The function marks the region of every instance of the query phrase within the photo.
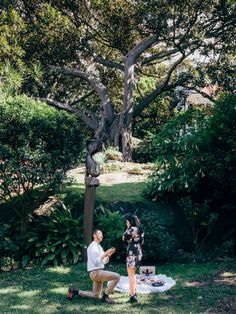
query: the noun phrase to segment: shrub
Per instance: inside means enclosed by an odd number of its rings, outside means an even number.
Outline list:
[[[109,147],[105,149],[104,153],[106,157],[106,159],[115,160],[122,161],[122,154],[123,153],[119,152],[118,147],[114,148],[116,147]]]
[[[180,198],[179,204],[182,207],[187,218],[190,223],[192,230],[193,237],[194,253],[198,254],[197,253],[202,250],[204,245],[206,241],[210,235],[215,224],[218,218],[218,214],[213,212],[209,212],[209,200],[205,200],[202,204],[200,204],[191,200],[190,197]]]
[[[19,248],[15,241],[13,239],[11,229],[11,225],[9,224],[0,224],[0,258],[5,258],[10,257],[15,258]]]
[[[142,224],[144,228],[145,235],[144,240],[143,251],[143,255],[144,261],[149,262],[154,260],[155,261],[164,262],[173,260],[179,247],[179,243],[175,236],[170,234],[166,229],[166,228],[158,224],[158,217],[154,211],[150,211],[146,210],[141,213],[140,218]]]
[[[157,157],[155,169],[150,178],[145,194],[153,200],[160,200],[174,198],[178,200],[188,197],[193,201],[192,215],[198,207],[199,218],[202,219],[200,212],[207,211],[208,223],[215,222],[212,232],[211,241],[218,243],[221,241],[229,241],[233,238],[235,231],[233,221],[235,221],[234,201],[236,196],[236,179],[235,156],[236,147],[235,143],[236,129],[235,125],[236,115],[235,105],[236,101],[236,95],[227,95],[221,97],[209,113],[198,109],[193,109],[181,114],[175,119],[165,126],[161,133],[156,136],[155,140],[157,151]],[[207,227],[199,239],[204,238],[209,231]],[[210,201],[206,210],[205,204],[206,199]],[[203,219],[202,224],[207,223]],[[225,231],[219,233],[220,229]],[[215,220],[218,214],[218,221]]]
[[[64,265],[75,264],[80,260],[82,247],[82,219],[74,219],[71,214],[70,210],[65,207],[61,202],[61,206],[55,205],[55,211],[48,217],[42,217],[34,218],[34,220],[31,224],[28,232],[20,238],[22,247],[24,247],[24,255],[22,258],[22,266],[25,267],[30,262],[43,266],[46,265],[52,265],[56,266],[62,264]]]
[[[148,133],[144,141],[141,141],[137,146],[133,148],[132,155],[133,159],[135,162],[144,163],[153,162],[156,160],[157,152],[156,141],[156,137],[154,134],[150,133]]]
[[[146,210],[139,214],[145,233],[143,249],[143,258],[144,262],[148,262],[155,261],[164,262],[173,260],[179,247],[179,244],[175,236],[168,233],[165,227],[159,225],[156,213],[153,211]],[[126,228],[124,215],[117,211],[113,212],[109,210],[104,208],[100,205],[96,210],[96,222],[95,220],[96,227],[102,230],[104,234],[104,238],[103,245],[105,249],[113,246],[118,250],[114,256],[117,260],[125,262],[126,248],[126,243],[122,241],[122,235]]]
[[[23,220],[30,209],[31,191],[37,186],[41,184],[48,183],[53,187],[60,182],[67,170],[78,161],[81,155],[83,142],[80,124],[76,118],[64,112],[60,112],[44,104],[37,102],[30,98],[25,96],[20,96],[10,97],[11,96],[0,99],[0,138],[1,142],[0,153],[0,180],[1,184],[0,193],[0,197],[5,201],[14,196],[25,194],[21,201],[21,208],[16,208],[16,214]]]

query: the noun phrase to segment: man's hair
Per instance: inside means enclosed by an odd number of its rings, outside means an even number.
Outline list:
[[[98,232],[96,231],[102,231],[99,229],[94,229],[92,234],[94,235]]]

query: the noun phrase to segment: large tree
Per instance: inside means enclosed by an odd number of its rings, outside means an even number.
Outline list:
[[[222,54],[228,54],[233,48],[231,43],[234,39],[233,28],[235,21],[235,5],[229,0],[184,1],[156,0],[145,1],[141,0],[105,0],[29,1],[20,0],[16,1],[5,1],[9,13],[18,12],[21,19],[22,36],[15,40],[24,52],[20,57],[25,62],[39,62],[40,66],[33,68],[37,71],[42,65],[45,71],[40,80],[40,69],[36,75],[39,89],[34,87],[27,80],[24,87],[35,96],[60,109],[66,110],[79,116],[97,139],[102,139],[105,145],[119,146],[122,150],[124,161],[131,161],[131,147],[132,121],[145,111],[157,97],[179,86],[198,88],[209,82],[210,77],[204,69],[209,65],[213,66],[223,60]],[[152,90],[140,95],[139,84],[140,80],[150,76],[156,80]],[[192,57],[191,62],[186,60]]]

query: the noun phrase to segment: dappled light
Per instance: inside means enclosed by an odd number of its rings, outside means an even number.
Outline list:
[[[191,282],[186,282],[184,285],[187,287],[201,287],[206,285],[208,283],[202,282],[195,281]]]
[[[84,313],[143,314],[236,313],[236,248],[235,207],[236,191],[235,142],[236,132],[235,55],[234,34],[236,5],[234,0],[188,0],[174,1],[152,0],[76,0],[64,1],[50,0],[0,1],[0,314],[69,314]],[[106,288],[106,280],[112,283]],[[93,296],[102,296],[101,300]]]
[[[50,268],[46,269],[46,272],[51,273],[66,274],[70,273],[70,271],[71,271],[69,267],[57,267],[53,268]]]
[[[203,312],[210,308],[214,313],[215,306],[219,306],[227,308],[228,304],[234,305],[234,300],[232,286],[225,284],[218,284],[215,279],[236,277],[232,264],[221,265],[212,263],[207,265],[183,265],[179,264],[163,265],[157,265],[158,273],[166,273],[172,276],[176,281],[176,285],[166,292],[153,294],[139,295],[140,304],[133,306],[126,303],[129,296],[127,293],[113,293],[112,296],[117,304],[108,307],[99,301],[85,298],[74,298],[71,303],[65,299],[68,286],[74,286],[84,290],[90,290],[92,286],[86,268],[85,264],[68,267],[45,268],[41,269],[33,268],[29,269],[25,272],[21,270],[5,273],[0,273],[0,313],[13,313],[17,311],[22,314],[26,312],[38,314],[43,313],[58,313],[62,314],[83,313],[109,313],[136,314],[137,310],[143,313],[176,313]],[[197,278],[199,273],[206,273],[207,269],[213,280],[210,285],[197,285],[205,280],[198,281]],[[113,265],[115,270],[122,274],[126,273],[125,266]],[[227,298],[218,299],[220,294],[224,295],[228,294]]]

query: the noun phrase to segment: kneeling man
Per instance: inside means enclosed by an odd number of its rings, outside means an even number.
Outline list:
[[[102,231],[97,229],[93,233],[93,239],[92,243],[88,246],[87,251],[87,270],[89,271],[91,280],[93,281],[93,291],[86,291],[78,290],[74,288],[69,288],[68,292],[67,299],[70,300],[76,295],[84,297],[88,297],[97,298],[107,303],[114,303],[114,301],[108,297],[119,281],[120,277],[118,273],[103,270],[105,266],[109,261],[110,256],[115,253],[115,248],[110,248],[105,252],[99,243],[103,240],[103,235]],[[103,294],[102,292],[103,288],[103,282],[108,282],[106,281],[111,281]]]

